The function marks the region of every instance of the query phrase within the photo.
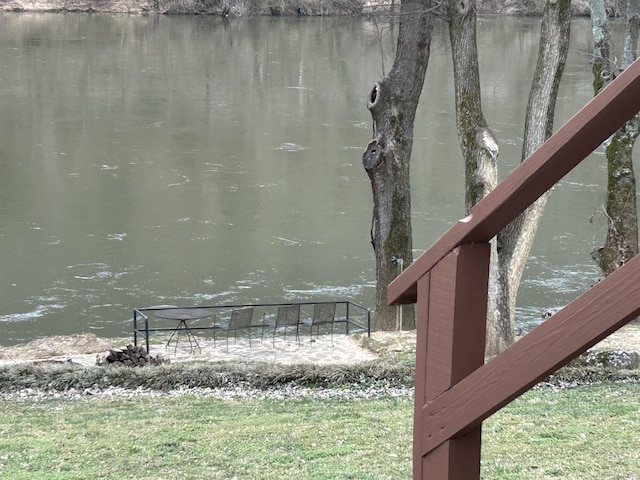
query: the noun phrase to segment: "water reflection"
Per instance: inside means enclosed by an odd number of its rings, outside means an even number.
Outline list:
[[[368,180],[360,164],[361,153],[372,133],[365,95],[384,70],[392,60],[393,39],[365,19],[281,18],[235,19],[227,22],[215,17],[111,17],[107,16],[6,14],[0,17],[0,220],[0,345],[56,333],[65,334],[95,329],[104,335],[129,334],[133,306],[347,298],[372,307],[375,276],[370,244],[371,196]],[[603,201],[603,157],[595,155],[555,189],[523,281],[520,312],[523,322],[536,320],[542,312],[562,305],[592,284],[598,273],[587,255],[600,229],[587,220]],[[447,30],[437,29],[427,79],[416,122],[413,166],[414,243],[417,255],[463,215],[463,167],[455,131]],[[537,49],[538,20],[491,18],[479,20],[484,111],[501,144],[501,177],[519,162],[523,117]],[[572,52],[561,89],[557,127],[591,98],[585,20],[575,20]]]

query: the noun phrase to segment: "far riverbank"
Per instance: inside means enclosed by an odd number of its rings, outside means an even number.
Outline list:
[[[157,14],[170,15],[214,15],[235,17],[258,16],[350,16],[372,14],[388,14],[394,8],[398,8],[399,2],[380,0],[269,0],[262,2],[256,2],[252,0],[0,0],[0,11],[11,12],[66,12],[153,15]],[[478,0],[477,5],[479,15],[488,15],[536,16],[541,15],[545,2],[541,0],[516,1]],[[589,15],[588,0],[573,0],[572,5],[573,15]],[[611,1],[610,13],[620,15],[614,8],[617,2]]]

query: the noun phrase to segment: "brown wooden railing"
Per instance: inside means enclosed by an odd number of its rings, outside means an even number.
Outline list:
[[[484,363],[484,353],[490,248],[488,241],[601,144],[640,109],[640,63],[639,59],[622,73],[481,201],[472,210],[469,216],[459,221],[388,286],[388,304],[417,303],[417,347],[415,393],[413,479],[479,480],[480,476],[481,426],[482,421],[599,341],[640,314],[640,256],[634,258],[489,362]]]

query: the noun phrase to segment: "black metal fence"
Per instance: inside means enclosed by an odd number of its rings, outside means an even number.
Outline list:
[[[251,326],[269,328],[273,326],[280,307],[298,306],[300,310],[300,325],[310,325],[305,320],[313,319],[313,308],[318,305],[336,304],[335,315],[331,323],[323,328],[331,328],[332,334],[335,324],[344,324],[346,335],[355,331],[365,331],[370,338],[371,332],[371,313],[370,309],[350,301],[323,301],[321,302],[298,302],[214,305],[180,307],[176,306],[158,306],[139,308],[133,310],[134,345],[138,345],[140,338],[143,338],[148,352],[150,344],[149,337],[152,332],[164,332],[173,334],[181,328],[186,329],[188,335],[193,335],[193,332],[203,332],[220,330],[222,322],[228,321],[234,311],[241,309],[252,308],[257,312],[253,315],[257,320]],[[189,315],[190,310],[194,315]]]

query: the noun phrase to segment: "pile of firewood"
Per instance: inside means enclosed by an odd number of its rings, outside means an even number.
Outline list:
[[[96,361],[96,365],[128,366],[133,367],[151,365],[157,365],[165,363],[169,363],[169,359],[164,359],[159,355],[155,357],[149,355],[144,347],[140,346],[127,345],[124,349],[109,349],[109,354],[104,357],[98,357]]]

